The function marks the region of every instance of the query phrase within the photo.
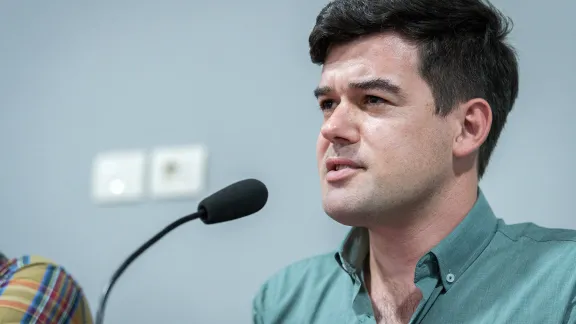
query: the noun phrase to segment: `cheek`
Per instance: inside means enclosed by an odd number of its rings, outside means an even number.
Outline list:
[[[436,159],[435,156],[444,153],[445,145],[444,132],[441,132],[434,123],[423,121],[413,119],[409,122],[403,119],[393,120],[388,120],[384,122],[376,120],[372,122],[365,122],[363,144],[370,147],[367,153],[373,155],[367,158],[373,163],[387,167],[398,166],[402,166],[407,169],[411,169],[416,164],[425,166],[429,162],[434,163],[429,159]],[[443,152],[436,152],[439,150]]]
[[[330,142],[320,134],[319,134],[316,145],[316,155],[319,169],[323,164],[325,156],[330,144]]]
[[[371,148],[374,154],[381,157],[385,157],[390,153],[398,150],[405,146],[406,142],[409,138],[408,133],[410,127],[400,120],[386,120],[375,118],[368,118],[363,121],[362,132],[362,142]]]
[[[423,169],[439,167],[451,161],[451,143],[449,133],[446,129],[447,125],[437,122],[423,124],[419,130],[404,134],[407,140],[405,153],[406,157],[411,159],[414,167]]]

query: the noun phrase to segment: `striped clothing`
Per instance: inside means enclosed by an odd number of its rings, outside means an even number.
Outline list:
[[[82,290],[78,283],[66,272],[64,268],[47,259],[36,256],[26,256],[10,260],[0,265],[0,324],[14,324],[18,323],[35,324],[92,324],[92,318],[88,303]]]

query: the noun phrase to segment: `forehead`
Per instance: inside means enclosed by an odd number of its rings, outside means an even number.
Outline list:
[[[418,67],[418,54],[417,47],[395,34],[386,33],[366,36],[344,44],[335,46],[330,49],[322,69],[321,85],[332,86],[342,82],[347,83],[364,79],[384,77],[400,84],[407,82],[412,78],[419,78]]]

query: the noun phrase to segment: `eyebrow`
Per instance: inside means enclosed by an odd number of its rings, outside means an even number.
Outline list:
[[[387,79],[377,78],[363,81],[349,83],[349,88],[365,90],[380,90],[388,92],[398,96],[404,97],[400,87],[391,81]],[[314,90],[314,94],[316,98],[326,95],[333,91],[333,88],[325,86],[326,87],[319,87]]]

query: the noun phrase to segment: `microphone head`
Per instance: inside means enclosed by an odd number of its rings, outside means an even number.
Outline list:
[[[254,179],[246,179],[230,185],[224,188],[201,201],[198,206],[198,210],[203,214],[200,218],[206,224],[212,224],[224,222],[236,219],[256,213],[263,208],[267,201],[268,197],[268,191],[265,185],[261,181]]]

